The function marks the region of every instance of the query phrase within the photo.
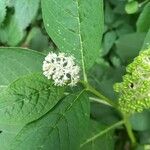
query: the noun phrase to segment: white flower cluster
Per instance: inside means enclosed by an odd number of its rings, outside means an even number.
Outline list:
[[[80,68],[75,63],[75,58],[72,56],[66,56],[66,54],[65,53],[61,53],[57,54],[52,52],[46,56],[44,61],[43,64],[43,74],[49,79],[50,79],[54,80],[54,84],[57,86],[62,86],[66,85],[75,86],[79,80],[79,74]]]

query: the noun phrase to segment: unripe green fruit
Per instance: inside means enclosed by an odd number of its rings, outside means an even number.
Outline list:
[[[144,51],[142,51],[139,56],[135,58],[133,62],[126,68],[127,74],[123,76],[123,82],[119,83],[116,83],[114,86],[114,90],[119,93],[119,108],[120,108],[122,112],[128,113],[130,114],[136,112],[140,112],[146,109],[150,108],[150,49]]]

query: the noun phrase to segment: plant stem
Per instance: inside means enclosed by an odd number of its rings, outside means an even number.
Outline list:
[[[112,125],[99,133],[88,139],[82,144],[79,146],[82,147],[86,144],[93,141],[99,137],[103,135],[109,131],[116,128],[117,127],[125,123],[124,122],[123,120],[121,121],[120,121]]]
[[[93,97],[89,97],[89,98],[91,102],[95,102],[99,103],[112,107],[112,105],[111,105],[107,102],[101,99]]]
[[[113,128],[120,125],[124,123],[125,126],[129,137],[131,141],[133,148],[136,144],[136,139],[132,130],[131,123],[130,125],[129,118],[131,116],[124,114],[123,115],[123,121],[121,121],[115,124],[103,131],[93,137],[89,139],[84,143],[81,146],[85,145],[86,143],[90,142],[103,134],[107,132]],[[116,104],[115,102],[114,104],[113,100],[110,100],[110,99],[106,97],[98,91],[95,89],[90,85],[86,82],[82,81],[80,81],[85,87],[86,89],[99,98],[101,99],[96,99],[97,102],[100,101],[100,103],[106,104],[111,106],[117,109],[118,111],[118,108]],[[121,113],[120,110],[119,112]]]
[[[106,97],[98,91],[91,86],[89,85],[87,85],[87,90],[94,94],[94,95],[98,97],[102,100],[114,107],[117,108],[117,105],[112,101],[114,100],[111,100]]]
[[[123,116],[124,120],[124,123],[129,137],[131,141],[132,146],[134,147],[136,144],[136,139],[132,130],[131,123],[130,125],[129,119],[129,115],[124,114]]]
[[[139,4],[139,7],[143,7],[141,6],[144,5],[148,2],[150,1],[148,0],[146,0],[144,1]]]

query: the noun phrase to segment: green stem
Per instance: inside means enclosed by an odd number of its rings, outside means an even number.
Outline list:
[[[107,102],[101,99],[93,97],[89,97],[89,98],[91,102],[95,102],[99,103],[112,107],[112,105],[111,105]]]
[[[86,86],[88,91],[89,91],[102,100],[106,102],[115,108],[117,108],[117,105],[112,101],[114,100],[111,100],[106,97],[98,91],[91,86],[89,85]]]
[[[103,134],[107,132],[113,128],[119,125],[124,123],[125,126],[129,137],[131,141],[133,147],[134,146],[136,145],[136,139],[132,130],[131,123],[130,125],[129,118],[131,116],[124,114],[123,115],[123,121],[119,122],[115,124],[103,131],[93,137],[89,139],[84,143],[81,146],[85,145],[86,143],[90,142]],[[106,97],[98,91],[95,89],[90,85],[86,82],[82,81],[80,81],[85,87],[86,89],[99,98],[101,99],[100,100],[101,104],[103,100],[105,104],[106,103],[111,106],[117,109],[118,111],[118,108],[116,104],[116,103],[113,102],[113,100],[111,100]],[[96,99],[97,102],[99,99]]]
[[[122,121],[120,121],[112,125],[99,133],[88,139],[82,144],[79,146],[82,147],[86,144],[93,141],[103,135],[111,130],[116,128],[117,127],[123,125],[121,124],[125,124],[124,123],[123,119]]]
[[[145,1],[140,3],[139,6],[139,7],[143,7],[141,6],[144,5],[149,2],[149,0],[145,0]]]
[[[133,148],[136,144],[136,139],[132,130],[131,124],[130,124],[129,120],[129,116],[127,115],[123,115],[124,119],[124,123],[129,137],[131,141]]]

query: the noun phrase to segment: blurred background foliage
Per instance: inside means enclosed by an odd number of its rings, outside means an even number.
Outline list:
[[[118,81],[122,81],[122,75],[125,74],[125,67],[138,55],[139,51],[150,47],[150,0],[104,0],[105,24],[102,46],[100,50],[99,56],[95,64],[91,69],[88,74],[91,84],[97,89],[102,91],[104,95],[112,99],[113,100],[117,100],[117,96],[113,91],[113,84]],[[50,39],[45,30],[42,18],[40,3],[40,0],[0,0],[0,47],[24,47],[38,51],[46,54],[50,51],[57,51],[57,48],[51,39]],[[139,144],[138,150],[150,150],[150,112],[149,110],[139,114],[135,114],[131,119],[131,123],[137,137]],[[97,121],[92,122],[92,132],[94,133],[103,128],[106,127],[114,122],[118,121],[120,117],[115,110],[107,106],[93,102],[91,104],[91,118]],[[116,131],[108,133],[104,138],[108,143],[103,144],[103,140],[101,138],[94,141],[94,150],[98,149],[101,144],[102,150],[123,149],[129,149],[129,140],[126,133],[124,129],[121,128]],[[90,146],[85,148],[87,150]],[[101,126],[98,125],[100,122]]]

